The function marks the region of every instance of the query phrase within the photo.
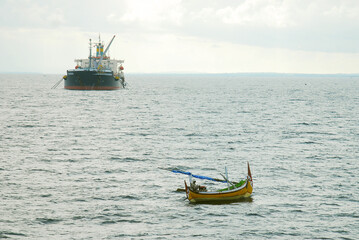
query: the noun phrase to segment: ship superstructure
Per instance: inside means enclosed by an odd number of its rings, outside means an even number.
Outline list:
[[[75,62],[76,64],[75,69],[68,70],[66,75],[63,78],[65,79],[64,84],[64,89],[79,90],[113,90],[117,89],[124,88],[126,84],[123,71],[124,69],[122,65],[125,61],[123,60],[110,59],[110,57],[106,55],[115,37],[114,35],[113,37],[105,50],[104,49],[104,45],[99,37],[99,42],[93,44],[90,38],[90,49],[89,57],[86,59],[76,59]],[[94,57],[92,54],[92,48],[96,46],[96,54]]]

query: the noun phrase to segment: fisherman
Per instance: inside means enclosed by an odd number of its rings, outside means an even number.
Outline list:
[[[193,180],[190,185],[191,190],[194,192],[199,192],[199,187],[201,186],[197,185],[196,186],[196,182],[197,181]]]
[[[195,180],[194,179],[190,185],[191,190],[194,192],[207,192],[207,188],[205,186],[197,185]]]

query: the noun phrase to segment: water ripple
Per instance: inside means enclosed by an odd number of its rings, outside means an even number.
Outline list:
[[[359,78],[300,78],[294,77],[273,78],[229,75],[128,75],[131,86],[126,91],[67,91],[62,89],[50,90],[60,75],[0,75],[0,120],[3,127],[0,133],[0,197],[0,238],[19,239],[132,239],[195,239],[231,239],[245,236],[250,239],[356,239],[359,235],[358,215],[359,192],[358,177],[359,141],[359,115]],[[246,177],[246,162],[251,165],[254,182],[254,193],[251,199],[223,204],[189,204],[183,192],[175,192],[179,188],[183,188],[188,176],[173,173],[167,170],[178,169],[202,175],[220,178],[226,166],[233,181]],[[200,181],[210,189],[223,188],[220,183]]]

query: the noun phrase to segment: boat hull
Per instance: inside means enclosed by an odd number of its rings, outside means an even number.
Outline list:
[[[64,82],[64,88],[71,90],[115,90],[123,88],[124,79],[116,79],[112,71],[102,72],[95,70],[87,70],[68,70],[66,78]]]

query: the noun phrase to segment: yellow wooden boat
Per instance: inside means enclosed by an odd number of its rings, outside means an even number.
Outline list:
[[[202,187],[195,185],[195,181],[190,184],[189,187],[185,180],[185,187],[187,198],[190,202],[195,203],[221,202],[234,201],[250,197],[253,191],[253,182],[249,165],[247,162],[248,170],[248,174],[246,179],[234,184],[227,188],[216,191],[208,192]]]

